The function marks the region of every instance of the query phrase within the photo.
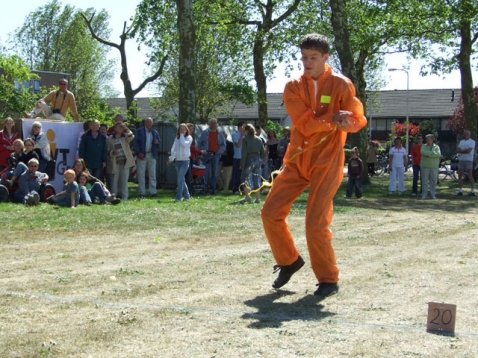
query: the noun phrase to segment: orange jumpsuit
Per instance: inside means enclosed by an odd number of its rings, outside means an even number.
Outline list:
[[[286,218],[295,199],[309,186],[305,223],[307,243],[312,267],[318,282],[338,283],[338,271],[333,247],[331,243],[332,234],[329,228],[333,212],[333,198],[343,179],[344,157],[344,148],[347,132],[356,132],[366,125],[367,120],[364,116],[362,103],[355,95],[355,88],[349,79],[333,72],[327,64],[325,71],[318,79],[316,88],[312,77],[305,75],[287,83],[283,95],[284,102],[292,122],[291,140],[284,160],[285,167],[276,178],[266,199],[261,214],[265,233],[277,264],[282,266],[289,265],[296,261],[299,254],[292,237]],[[340,110],[347,110],[353,113],[349,117],[350,124],[346,131],[339,130],[331,121],[332,116]]]

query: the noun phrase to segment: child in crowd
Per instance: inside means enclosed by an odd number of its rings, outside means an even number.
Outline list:
[[[78,183],[80,192],[80,196],[79,203],[82,204],[89,206],[92,204],[92,200],[89,194],[89,190],[91,190],[92,186],[88,181],[88,173],[86,172],[82,172],[78,177]]]
[[[358,147],[354,147],[351,151],[351,157],[348,163],[348,182],[347,189],[345,197],[350,198],[352,197],[352,193],[355,187],[355,194],[358,200],[361,198],[363,193],[362,188],[362,179],[363,165],[362,161],[359,157]]]
[[[56,204],[60,206],[68,206],[74,208],[79,204],[80,194],[79,186],[75,180],[76,175],[72,169],[65,170],[64,177],[65,183],[63,191],[59,193],[48,198],[47,200],[49,203]]]

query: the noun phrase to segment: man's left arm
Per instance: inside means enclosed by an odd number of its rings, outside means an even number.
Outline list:
[[[367,124],[367,120],[364,115],[364,109],[362,104],[360,100],[356,97],[355,88],[351,81],[347,79],[343,90],[343,94],[340,105],[340,111],[333,116],[333,122],[335,121],[340,129],[344,131],[353,133],[357,132]]]
[[[70,96],[69,105],[69,107],[72,113],[73,117],[75,121],[79,121],[79,116],[77,110],[76,101],[74,96],[73,93],[69,92],[68,91],[68,96]]]

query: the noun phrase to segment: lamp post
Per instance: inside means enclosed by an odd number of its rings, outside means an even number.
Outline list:
[[[409,153],[409,73],[407,70],[395,68],[391,68],[387,70],[391,72],[396,71],[401,71],[406,73],[407,77],[407,101],[406,124],[406,146],[407,156]]]

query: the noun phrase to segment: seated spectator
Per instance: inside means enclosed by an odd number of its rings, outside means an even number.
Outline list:
[[[130,169],[136,164],[130,147],[130,143],[134,138],[133,134],[124,123],[118,121],[115,125],[115,133],[107,139],[108,160],[107,171],[110,175],[111,179],[111,190],[117,197],[121,197],[124,201],[128,199],[128,181]]]
[[[39,160],[38,154],[34,151],[34,147],[35,143],[31,138],[27,138],[24,142],[18,139],[14,142],[14,153],[10,156],[16,159],[13,161],[15,164],[14,168],[12,168],[11,174],[7,176],[8,180],[7,185],[12,186],[21,174],[28,169],[28,163],[30,159],[34,159]]]
[[[13,130],[14,124],[12,117],[6,117],[4,124],[4,129],[0,133],[0,170],[2,170],[8,166],[7,159],[13,151],[13,144],[15,140],[19,138],[19,133]]]
[[[92,186],[88,182],[88,172],[84,172],[79,175],[78,180],[77,178],[80,191],[80,196],[79,203],[82,204],[89,206],[93,204],[92,203],[91,197],[89,194],[89,190],[91,190]]]
[[[87,182],[85,186],[86,186],[91,202],[94,202],[97,198],[100,204],[105,204],[109,203],[114,205],[120,203],[120,199],[115,197],[115,195],[110,193],[105,184],[95,177],[90,174],[87,169],[84,160],[80,158],[74,161],[73,169],[76,175],[76,180],[79,185],[81,181],[80,176],[85,174]],[[80,193],[81,196],[81,190]]]
[[[49,178],[47,174],[38,171],[39,165],[39,161],[33,157],[28,163],[28,170],[21,174],[18,180],[18,188],[13,194],[13,201],[22,203],[30,206],[39,205],[40,197],[39,193],[41,184],[47,182]]]
[[[70,169],[65,171],[64,176],[65,183],[63,191],[54,195],[50,196],[47,200],[49,203],[72,208],[75,208],[79,203],[80,194],[79,187],[75,179],[76,178],[74,170]]]
[[[43,133],[42,128],[42,124],[38,121],[34,121],[29,134],[29,138],[33,140],[35,144],[34,149],[38,156],[40,165],[39,170],[42,172],[46,169],[47,162],[51,160],[50,145],[47,138],[45,133]]]

